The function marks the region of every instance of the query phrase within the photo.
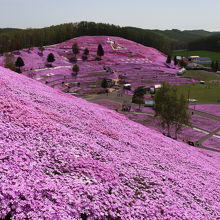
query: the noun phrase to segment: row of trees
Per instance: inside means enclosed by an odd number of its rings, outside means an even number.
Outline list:
[[[16,61],[14,62],[16,63],[7,62],[6,66],[5,67],[15,71],[19,73],[23,72],[21,70],[21,66],[22,68],[25,64],[22,58],[20,57],[18,57]],[[55,61],[55,58],[53,54],[51,52],[49,55],[48,53],[47,62],[50,63],[46,65],[49,67],[51,67],[53,62]],[[78,65],[77,64],[73,65],[73,66],[72,70],[74,74],[73,74],[74,76],[78,75],[79,70],[80,70]]]
[[[5,67],[17,72],[21,73],[21,67],[23,67],[25,65],[24,60],[20,57],[18,57],[14,64],[14,61],[13,63],[14,58],[12,54],[8,53],[6,53],[5,56]],[[47,57],[47,62],[46,66],[48,67],[52,67],[52,63],[55,61],[55,57],[53,53],[49,53]],[[97,54],[98,60],[101,60],[101,57],[104,56],[104,52],[103,48],[101,44],[99,44],[97,50]],[[76,56],[76,55],[80,53],[79,47],[78,46],[76,42],[72,47],[72,50],[75,57],[75,61],[77,61]],[[82,60],[85,61],[88,59],[89,52],[88,48],[85,48],[82,56]],[[79,71],[79,69],[78,65],[74,65],[73,68],[73,72],[77,73],[75,74],[77,75]],[[38,49],[42,51],[44,50],[43,47],[41,47]],[[41,52],[42,56],[44,55]]]
[[[5,68],[8,68],[19,73],[23,72],[21,70],[21,69],[24,65],[25,66],[24,60],[20,57],[17,58],[15,62],[13,61],[14,59],[13,55],[8,53],[6,54],[5,55]],[[53,62],[55,61],[55,57],[54,57],[53,53],[49,53],[51,54],[48,54],[47,61],[48,62],[47,66],[50,67],[51,67]]]
[[[146,89],[142,86],[140,87],[139,87],[136,89],[135,90],[132,98],[132,102],[138,104],[139,106],[139,110],[140,108],[142,103],[143,104],[145,100],[144,97],[145,93],[146,95]]]
[[[74,77],[75,76],[77,76],[79,71],[80,70],[78,65],[76,63],[75,65],[73,65],[72,69]],[[51,54],[48,54],[47,61],[49,63],[51,63],[55,61],[55,57],[54,57],[53,53],[49,53]],[[77,52],[76,54],[76,49],[74,55],[75,53],[75,55],[79,53]],[[50,64],[51,66],[53,65],[51,64]]]
[[[171,43],[169,39],[154,32],[155,31],[145,30],[140,28],[126,27],[122,27],[114,25],[100,23],[88,22],[82,22],[78,23],[71,23],[48,27],[39,29],[35,29],[15,30],[13,31],[0,33],[0,53],[2,53],[17,50],[23,48],[29,48],[35,46],[40,46],[56,44],[70,39],[76,37],[88,35],[92,36],[103,35],[119,36],[140,43],[144,45],[149,46],[156,48],[165,53],[170,53],[172,49]]]
[[[104,50],[101,44],[99,44],[97,50],[97,56],[96,58],[97,60],[101,60],[102,56],[104,56]],[[72,51],[75,57],[74,56],[75,60],[76,61],[77,61],[76,57],[80,52],[80,50],[77,43],[74,43],[72,46]],[[90,52],[88,48],[85,48],[82,55],[82,60],[84,61],[88,60],[88,56]]]

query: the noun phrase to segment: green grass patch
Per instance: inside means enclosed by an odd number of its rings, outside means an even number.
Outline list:
[[[195,51],[181,50],[177,50],[173,52],[173,56],[182,56],[186,57],[193,56],[208,57],[215,61],[220,61],[220,52],[204,51]]]
[[[191,78],[199,81],[203,80],[204,81],[219,80],[220,82],[220,75],[212,72],[209,72],[201,70],[190,70],[186,72],[183,76],[183,77],[187,78]]]
[[[215,104],[219,104],[220,102],[220,83],[208,82],[205,84],[195,83],[191,84],[187,84],[176,86],[178,94],[184,94],[188,99],[188,93],[190,99],[197,99],[199,104],[200,103]]]

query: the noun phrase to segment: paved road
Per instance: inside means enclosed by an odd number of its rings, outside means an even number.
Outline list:
[[[216,134],[220,131],[220,127],[218,128],[217,129],[202,137],[198,140],[199,145],[203,148],[206,148],[202,143],[206,141],[208,139],[214,135],[218,135]],[[213,119],[219,121],[220,121],[220,117],[218,116],[213,115],[203,112],[201,112],[196,110],[192,110],[193,113],[201,116],[206,118]]]

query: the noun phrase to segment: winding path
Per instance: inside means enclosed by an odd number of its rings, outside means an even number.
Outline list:
[[[200,138],[198,141],[199,146],[203,147],[201,148],[206,148],[202,143],[206,141],[208,139],[215,135],[220,139],[220,137],[217,133],[220,131],[220,127],[215,130],[211,132],[210,132],[206,135]],[[213,115],[203,112],[198,111],[196,110],[192,110],[193,113],[207,118],[212,119],[219,121],[220,121],[220,117],[218,116]],[[220,152],[220,151],[216,150],[216,151]]]

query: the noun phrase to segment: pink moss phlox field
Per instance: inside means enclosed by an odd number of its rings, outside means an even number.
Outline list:
[[[220,154],[193,148],[164,136],[157,132],[129,120],[124,116],[100,106],[60,92],[35,81],[0,67],[0,109],[0,181],[0,219],[11,215],[15,220],[32,219],[67,220],[74,219],[121,219],[125,220],[140,219],[154,220],[158,219],[197,220],[218,219],[220,215]]]
[[[196,110],[199,111],[203,112],[217,116],[219,116],[220,118],[220,104],[197,104],[195,107]],[[194,107],[194,105],[191,105],[192,110]]]
[[[207,140],[202,143],[205,147],[214,148],[212,149],[220,150],[220,136],[216,137],[214,136],[207,139]]]
[[[99,105],[104,106],[109,109],[116,110],[120,110],[122,108],[122,104],[117,102],[105,99],[100,99],[95,101],[96,104],[101,104]]]
[[[193,126],[207,131],[211,132],[219,128],[220,128],[220,121],[208,118],[203,117],[199,115],[194,114],[191,119],[191,122]]]
[[[72,51],[72,44],[77,43],[81,52],[77,56],[77,62],[80,68],[79,74],[73,79],[76,81],[81,83],[81,88],[86,89],[88,83],[95,83],[100,79],[105,78],[116,79],[120,76],[126,75],[126,83],[132,83],[132,90],[140,86],[151,86],[156,83],[160,83],[166,81],[172,85],[176,85],[195,82],[193,80],[177,76],[178,67],[174,67],[173,62],[170,66],[165,65],[166,60],[166,56],[162,53],[154,48],[148,47],[142,45],[122,38],[109,36],[85,36],[72,39],[63,43],[49,46],[45,46],[43,51],[39,48],[32,48],[11,52],[14,57],[14,62],[20,56],[24,60],[25,66],[21,68],[24,75],[36,79],[44,84],[51,81],[58,80],[65,80],[65,77],[72,77],[72,69],[73,63],[70,61],[73,56]],[[105,53],[101,61],[94,61],[97,54],[97,47],[100,42],[103,46]],[[47,57],[49,53],[53,53],[55,57],[55,62],[52,63],[52,68],[47,68]],[[89,49],[90,53],[86,62],[82,61],[82,55],[85,48]],[[114,72],[110,74],[105,73],[103,66],[109,66]],[[4,65],[5,60],[3,56],[0,56],[0,65]],[[121,46],[119,48],[112,46],[112,41]],[[58,86],[58,90],[64,90],[63,86]],[[93,73],[101,73],[96,75]]]

